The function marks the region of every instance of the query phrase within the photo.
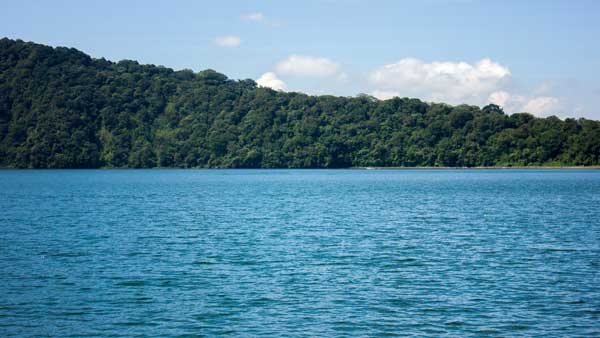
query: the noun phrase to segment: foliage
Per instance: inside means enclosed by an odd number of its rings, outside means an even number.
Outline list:
[[[355,166],[457,166],[600,165],[600,122],[584,119],[537,118],[525,113],[506,115],[498,106],[490,105],[483,108],[463,105],[453,107],[445,104],[425,103],[417,99],[399,98],[381,101],[367,95],[354,97],[314,96],[291,92],[286,93],[258,87],[253,80],[234,81],[210,69],[197,73],[188,70],[176,71],[155,65],[141,65],[134,61],[110,62],[104,59],[94,59],[75,49],[50,47],[16,40],[2,39],[0,43],[0,166],[27,168],[172,167],[333,168]]]

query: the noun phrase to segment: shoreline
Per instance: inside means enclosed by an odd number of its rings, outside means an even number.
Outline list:
[[[482,170],[505,169],[600,169],[600,165],[595,165],[591,166],[488,166],[466,167],[375,167],[377,166],[369,167],[352,167],[348,169],[375,170],[384,170],[388,169],[405,170],[415,169],[416,170],[471,170],[475,169]]]
[[[391,167],[369,166],[346,167],[336,168],[322,168],[318,167],[312,168],[246,168],[192,167],[188,168],[178,167],[161,167],[143,168],[121,167],[76,168],[27,168],[5,167],[0,167],[0,170],[509,170],[513,169],[524,170],[537,170],[541,169],[548,170],[600,170],[600,165],[593,165],[591,166],[497,166],[457,167],[438,167],[430,166],[424,167],[420,166],[412,167]]]

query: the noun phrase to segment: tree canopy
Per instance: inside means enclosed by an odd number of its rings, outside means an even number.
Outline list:
[[[448,166],[452,167],[553,165],[600,165],[600,122],[586,119],[537,118],[527,113],[507,115],[496,104],[481,108],[468,105],[451,106],[443,103],[426,103],[414,98],[396,98],[381,101],[367,95],[353,97],[313,96],[292,92],[281,92],[259,87],[251,80],[232,80],[212,69],[196,73],[189,70],[176,71],[161,66],[145,65],[127,60],[116,62],[93,58],[73,48],[53,47],[4,38],[0,40],[0,166],[24,168],[172,167],[283,168],[335,168],[357,166]]]

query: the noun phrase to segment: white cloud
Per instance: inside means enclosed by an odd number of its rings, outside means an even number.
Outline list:
[[[429,63],[413,58],[404,58],[397,62],[377,68],[368,74],[368,84],[364,91],[377,98],[383,100],[399,97],[415,97],[427,102],[441,102],[455,105],[464,103],[482,106],[491,103],[501,106],[507,114],[522,112],[528,112],[538,116],[558,115],[563,117],[567,115],[569,107],[567,99],[554,93],[552,82],[546,82],[527,88],[518,87],[512,83],[512,72],[505,66],[486,58],[474,63],[460,62],[433,62]],[[287,90],[288,86],[307,93],[320,94],[331,93],[336,90],[341,93],[350,88],[348,84],[365,83],[361,81],[351,81],[339,64],[327,58],[299,55],[291,55],[276,64],[273,70],[264,74],[256,81],[259,86],[272,88],[276,90]]]
[[[524,112],[528,112],[540,116],[546,116],[550,115],[557,114],[562,107],[562,103],[560,99],[553,97],[543,96],[541,97],[534,97],[529,99],[524,105],[522,109]]]
[[[488,99],[489,103],[492,103],[502,107],[505,107],[511,97],[509,93],[505,91],[496,91],[489,95]]]
[[[465,62],[435,62],[427,63],[417,58],[404,58],[395,63],[385,65],[371,72],[369,80],[377,92],[398,92],[403,96],[418,97],[428,101],[439,101],[454,104],[468,103],[473,104],[483,104],[491,93],[499,91],[510,81],[511,73],[508,68],[485,58],[476,63],[472,64]]]
[[[220,36],[215,38],[215,43],[220,46],[225,47],[236,47],[240,45],[241,41],[240,37],[232,35],[227,35],[229,36]]]
[[[371,92],[371,95],[381,100],[387,100],[396,97],[400,96],[400,93],[393,91],[386,91],[376,90]]]
[[[336,76],[340,79],[344,80],[347,76],[341,72],[338,64],[326,58],[297,55],[292,55],[287,58],[276,65],[275,69],[278,74],[305,77],[319,77],[319,78]]]
[[[259,12],[255,12],[251,13],[248,13],[241,16],[242,19],[248,21],[261,22],[265,20],[266,18],[264,14]]]
[[[504,91],[498,91],[491,94],[488,99],[488,102],[496,104],[500,106],[508,113],[528,112],[538,116],[546,116],[563,113],[564,107],[564,102],[559,98],[548,96],[533,96],[513,95]]]
[[[276,90],[283,91],[281,90],[286,90],[286,85],[283,81],[279,79],[275,73],[271,72],[266,72],[268,73],[265,73],[259,78],[256,81],[257,84],[262,87],[267,87]]]

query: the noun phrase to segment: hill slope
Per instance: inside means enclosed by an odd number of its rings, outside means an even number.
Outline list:
[[[141,65],[134,61],[109,62],[103,59],[94,59],[75,49],[50,47],[6,38],[0,41],[0,167],[60,168],[133,167],[319,167],[380,166],[456,166],[533,165],[600,165],[600,122],[583,119],[536,118],[525,113],[506,116],[498,106],[490,105],[482,108],[464,105],[454,107],[443,104],[427,104],[417,99],[399,98],[383,101],[367,96],[353,98],[278,92],[257,86],[253,80],[234,81],[212,70],[195,73],[189,70],[177,71],[154,65]]]

